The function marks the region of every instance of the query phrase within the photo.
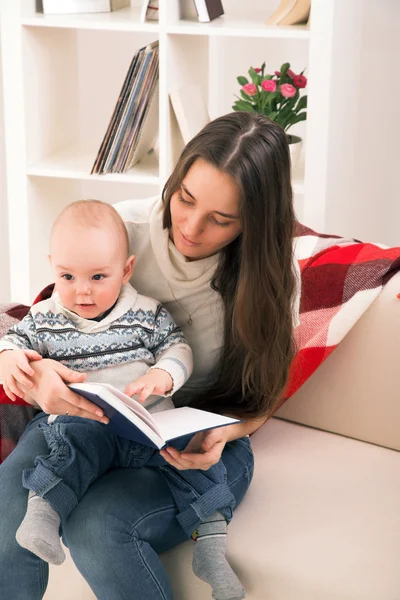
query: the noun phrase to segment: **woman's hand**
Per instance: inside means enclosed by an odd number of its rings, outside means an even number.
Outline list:
[[[182,452],[171,446],[159,452],[167,462],[179,470],[194,469],[207,470],[220,460],[225,444],[230,438],[228,432],[229,426],[198,432],[191,440],[183,452]]]
[[[58,362],[50,359],[44,359],[29,364],[35,374],[29,378],[33,385],[30,389],[19,383],[18,388],[19,388],[18,395],[23,398],[27,403],[36,404],[45,412],[51,414],[67,414],[73,416],[88,418],[104,423],[108,423],[109,419],[105,417],[103,411],[97,406],[78,394],[72,391],[65,383],[74,383],[83,382],[86,378],[86,374],[77,372],[70,369]]]
[[[34,375],[34,371],[30,366],[30,361],[35,361],[43,359],[36,351],[27,349],[9,350],[4,350],[0,355],[0,377],[3,383],[3,388],[6,395],[14,402],[19,394],[18,385],[21,384],[30,389],[33,385],[28,376]]]

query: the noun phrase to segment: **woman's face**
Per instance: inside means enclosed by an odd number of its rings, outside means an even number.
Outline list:
[[[191,167],[184,178],[180,189],[171,196],[170,208],[172,225],[170,235],[177,249],[190,260],[198,260],[215,254],[235,239],[241,232],[241,224],[239,216],[239,207],[240,197],[239,190],[233,178],[202,159],[198,159]]]

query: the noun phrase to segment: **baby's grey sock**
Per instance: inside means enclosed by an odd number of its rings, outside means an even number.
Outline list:
[[[52,564],[59,565],[63,563],[65,559],[65,554],[62,548],[59,534],[60,518],[58,514],[46,500],[30,492],[28,502],[27,512],[21,524],[16,533],[16,539],[20,546],[27,549],[45,561]]]
[[[242,600],[245,596],[245,591],[236,575],[230,566],[225,556],[227,532],[227,524],[225,519],[221,513],[215,512],[208,520],[201,523],[198,529],[198,535],[195,543],[193,559],[193,571],[198,577],[211,585],[213,592],[213,600]]]

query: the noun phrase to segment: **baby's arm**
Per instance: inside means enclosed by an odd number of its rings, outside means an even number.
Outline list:
[[[185,338],[182,331],[176,324],[166,309],[160,306],[155,316],[155,326],[153,334],[147,342],[147,347],[153,354],[156,361],[146,374],[127,386],[125,392],[129,395],[139,394],[139,401],[144,401],[150,394],[167,395],[172,395],[189,379],[193,369],[193,356],[192,351]]]
[[[33,384],[27,376],[33,376],[34,372],[30,365],[30,361],[35,360],[39,360],[43,357],[35,350],[36,332],[30,312],[23,320],[12,328],[0,341],[0,381],[3,385],[4,390],[7,396],[14,402],[19,394],[17,383],[20,383],[26,387],[31,388]]]
[[[39,360],[43,357],[34,350],[7,350],[0,353],[0,383],[2,382],[5,394],[14,402],[20,394],[16,384],[17,382],[30,389],[34,386],[31,380],[25,375],[32,376],[36,373],[30,366],[30,361],[35,360]]]

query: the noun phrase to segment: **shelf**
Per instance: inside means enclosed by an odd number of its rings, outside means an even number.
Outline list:
[[[300,39],[308,40],[310,37],[310,28],[306,25],[281,27],[276,25],[270,26],[265,23],[266,19],[264,14],[258,19],[254,17],[250,19],[246,17],[224,15],[224,16],[209,23],[202,23],[192,20],[182,20],[169,24],[166,29],[168,34],[195,35],[222,36],[228,36],[251,38]]]
[[[149,22],[143,23],[139,21],[140,9],[136,8],[126,8],[113,12],[107,13],[60,15],[44,15],[39,13],[22,19],[22,25],[32,27],[64,28],[77,29],[86,29],[106,31],[117,31],[159,33],[159,25],[157,21],[153,23]]]
[[[158,162],[155,152],[150,153],[130,170],[124,173],[97,174],[91,175],[90,173],[96,154],[84,154],[69,150],[64,151],[50,156],[33,165],[28,167],[27,172],[28,176],[68,179],[98,181],[118,183],[141,184],[147,184],[160,185]]]

